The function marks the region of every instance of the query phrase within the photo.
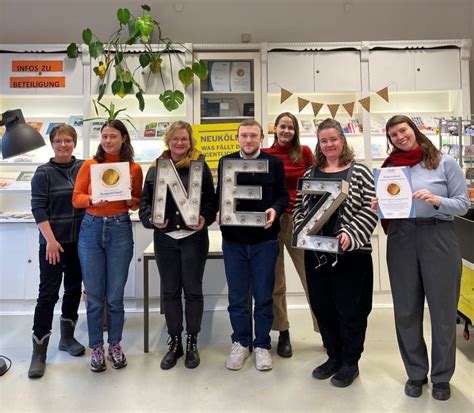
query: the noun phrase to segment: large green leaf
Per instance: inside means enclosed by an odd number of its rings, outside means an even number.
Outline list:
[[[140,36],[144,36],[149,37],[151,34],[153,30],[154,23],[152,17],[149,15],[145,15],[141,17],[137,17],[134,24],[134,28],[138,30],[140,34]]]
[[[183,84],[183,85],[187,86],[191,84],[193,80],[193,72],[191,68],[190,67],[186,67],[180,70],[179,69],[178,75],[179,79]]]
[[[95,42],[93,42],[89,44],[89,49],[91,57],[96,58],[100,56],[103,52],[103,44],[99,41]]]
[[[133,92],[133,83],[132,81],[128,82],[124,81],[123,84],[125,92],[128,94],[132,92]]]
[[[199,60],[199,61],[192,64],[192,70],[195,75],[201,80],[205,80],[208,76],[208,69],[206,63],[201,60]]]
[[[137,95],[135,95],[139,103],[139,110],[142,111],[143,111],[145,107],[145,103],[143,95],[144,94],[140,91],[135,94]]]
[[[122,87],[122,81],[118,79],[115,79],[112,83],[111,88],[112,94],[115,95],[119,92]]]
[[[174,90],[167,90],[160,94],[159,98],[162,102],[165,108],[170,112],[178,108],[184,101],[184,95],[181,91],[177,90],[173,91]]]
[[[70,58],[77,58],[79,53],[77,44],[76,43],[72,43],[68,46],[67,51],[67,56]]]
[[[150,62],[150,55],[147,53],[141,53],[139,56],[139,61],[142,68],[143,68],[147,67]]]
[[[87,27],[84,31],[83,29],[82,38],[85,44],[89,46],[91,44],[92,40],[92,31],[88,28]]]
[[[130,18],[130,11],[126,8],[119,8],[117,11],[117,17],[119,21],[122,25],[126,25],[129,22]]]

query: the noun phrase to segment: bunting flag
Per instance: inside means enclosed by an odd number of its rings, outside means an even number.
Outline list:
[[[324,104],[316,102],[311,102],[312,107],[314,115],[314,117],[318,117],[317,116]]]
[[[359,100],[358,101],[366,111],[370,113],[370,96],[368,96],[364,98]]]
[[[349,115],[350,116],[352,117],[353,115],[355,104],[355,102],[347,102],[349,103],[342,104],[342,105]]]
[[[337,112],[340,105],[341,104],[327,104],[329,110],[332,116],[332,118],[335,118]]]
[[[293,93],[287,90],[282,88],[281,91],[281,96],[280,103],[282,103],[292,96],[293,94]]]
[[[377,94],[378,95],[383,98],[386,102],[389,102],[388,87],[385,87],[376,92]]]
[[[306,99],[299,97],[298,98],[298,102],[299,112],[301,112],[304,108],[310,101]]]

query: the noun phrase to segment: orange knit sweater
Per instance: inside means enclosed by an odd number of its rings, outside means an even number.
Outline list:
[[[91,193],[91,188],[90,165],[99,163],[96,160],[92,159],[84,162],[81,167],[78,173],[73,192],[72,203],[75,208],[86,208],[86,212],[92,215],[101,216],[111,216],[127,212],[130,210],[137,210],[139,206],[142,190],[143,175],[140,165],[130,161],[130,172],[132,183],[132,204],[129,208],[127,201],[110,201],[101,206],[94,206],[90,205]],[[120,162],[119,155],[113,155],[105,154],[105,163]]]

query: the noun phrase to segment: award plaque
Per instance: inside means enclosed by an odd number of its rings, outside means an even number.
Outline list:
[[[112,201],[127,200],[131,199],[131,186],[129,166],[129,162],[117,162],[115,163],[103,163],[91,165],[91,180],[92,198],[94,202],[101,201]]]

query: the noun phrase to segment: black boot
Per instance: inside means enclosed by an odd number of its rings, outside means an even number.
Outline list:
[[[61,337],[59,343],[59,350],[66,351],[72,356],[79,356],[85,354],[85,347],[77,341],[74,337],[75,325],[75,321],[61,317],[60,322],[60,327]]]
[[[292,348],[290,340],[289,331],[290,330],[280,331],[277,348],[277,352],[281,357],[288,358],[292,356]]]
[[[195,368],[200,364],[200,359],[197,347],[197,334],[188,334],[187,336],[186,349],[185,366],[190,369]]]
[[[33,334],[32,338],[33,346],[33,352],[30,367],[28,373],[28,378],[41,378],[44,374],[45,370],[46,362],[47,349],[49,341],[50,333],[48,333],[40,340]]]
[[[178,336],[170,336],[167,343],[169,345],[169,349],[167,353],[163,358],[160,365],[162,369],[166,370],[171,368],[175,366],[179,357],[184,355],[181,337],[180,335]]]

